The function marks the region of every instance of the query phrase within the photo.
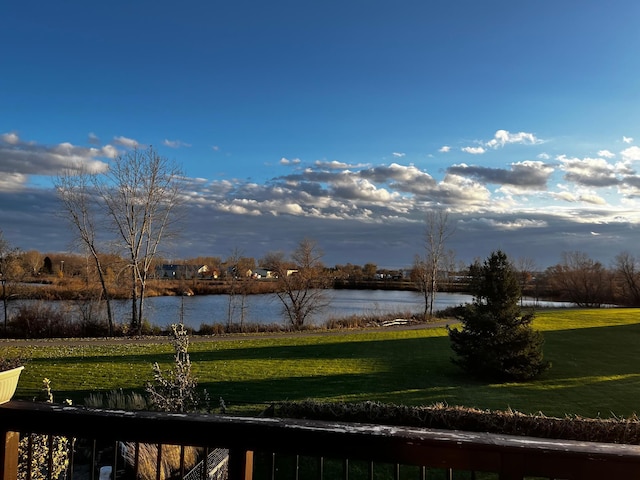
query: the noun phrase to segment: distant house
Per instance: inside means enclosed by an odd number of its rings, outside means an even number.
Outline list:
[[[220,273],[216,270],[212,270],[206,265],[202,265],[202,266],[198,268],[197,274],[199,278],[204,278],[217,279]]]
[[[216,273],[211,271],[207,265],[186,265],[164,264],[156,268],[156,276],[160,279],[180,279],[182,280],[198,278],[210,278]]]
[[[394,280],[396,281],[401,280],[406,277],[402,270],[378,270],[376,273],[374,278],[377,280]]]
[[[242,270],[237,266],[228,266],[226,271],[226,275],[229,277],[238,278],[244,277],[248,278],[253,276],[253,273],[251,269],[243,270]]]
[[[259,267],[253,271],[252,277],[260,279],[273,279],[278,278],[277,272],[261,267]],[[298,273],[298,270],[292,269],[288,269],[286,272],[286,276],[290,276]]]
[[[255,269],[252,274],[253,278],[262,279],[276,278],[276,274],[272,271],[265,268],[260,267]]]

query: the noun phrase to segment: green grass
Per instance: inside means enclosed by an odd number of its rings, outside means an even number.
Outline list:
[[[436,402],[495,410],[513,409],[526,413],[542,412],[549,416],[577,415],[591,417],[629,416],[639,410],[640,384],[640,309],[608,309],[604,310],[552,310],[539,313],[533,325],[545,334],[545,358],[553,363],[552,369],[534,382],[495,384],[470,379],[450,362],[452,354],[446,330],[442,328],[404,331],[373,331],[333,336],[305,336],[273,338],[245,337],[236,340],[193,343],[190,348],[191,358],[200,386],[206,388],[214,400],[221,396],[235,411],[253,411],[273,401],[308,399],[357,402],[367,400],[415,405],[428,405]],[[151,364],[157,361],[169,368],[173,352],[167,343],[147,345],[38,347],[34,348],[0,347],[0,355],[17,354],[30,358],[20,380],[17,395],[29,399],[39,390],[43,376],[51,379],[57,401],[69,397],[79,402],[91,392],[117,389],[140,390],[151,377]]]

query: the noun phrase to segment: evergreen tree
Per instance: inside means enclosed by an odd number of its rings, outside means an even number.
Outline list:
[[[543,338],[541,333],[532,329],[533,314],[523,315],[519,306],[520,290],[517,276],[505,253],[497,250],[482,264],[476,262],[470,267],[471,287],[475,300],[463,309],[460,318],[463,325],[461,330],[454,328],[448,330],[453,350],[457,356],[452,361],[467,371],[475,375],[495,380],[525,380],[533,378],[549,368],[550,364],[543,360]]]

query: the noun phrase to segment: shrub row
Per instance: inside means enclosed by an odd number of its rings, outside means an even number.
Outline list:
[[[459,430],[556,439],[640,445],[640,419],[635,415],[629,418],[595,419],[572,416],[563,418],[547,417],[542,414],[530,415],[511,410],[507,411],[494,411],[438,404],[430,406],[410,406],[367,402],[354,404],[344,403],[324,403],[309,400],[301,402],[283,402],[274,405],[265,413],[270,416],[320,420],[354,422],[453,430]]]
[[[86,315],[81,318],[75,318],[67,312],[61,311],[44,303],[36,303],[28,306],[21,306],[8,322],[6,336],[8,338],[23,338],[27,339],[46,338],[72,338],[103,337],[109,334],[107,322],[98,315]],[[114,328],[114,336],[128,336],[128,325],[116,324]],[[152,335],[161,333],[161,329],[154,327],[147,323],[143,323],[143,334]]]

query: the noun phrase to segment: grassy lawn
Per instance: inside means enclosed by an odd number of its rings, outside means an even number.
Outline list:
[[[550,416],[576,415],[592,417],[628,416],[639,410],[640,382],[640,309],[607,309],[603,310],[558,310],[539,312],[534,325],[545,334],[545,358],[553,363],[552,369],[535,381],[523,383],[493,384],[472,380],[451,363],[450,345],[445,328],[402,331],[376,331],[339,335],[282,337],[278,338],[242,337],[234,340],[193,343],[189,349],[196,376],[215,401],[221,396],[232,411],[249,412],[275,401],[313,398],[328,401],[374,401],[420,405],[428,405],[436,402],[495,410],[513,409],[526,413],[541,412]],[[142,345],[41,347],[33,348],[0,345],[0,355],[19,354],[30,359],[20,379],[17,395],[29,399],[39,390],[43,376],[51,379],[57,401],[68,397],[79,403],[91,392],[117,389],[140,390],[151,377],[151,364],[156,361],[169,367],[173,351],[168,343]]]

